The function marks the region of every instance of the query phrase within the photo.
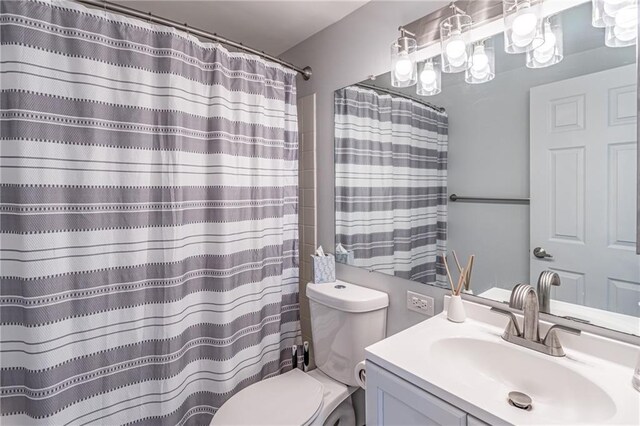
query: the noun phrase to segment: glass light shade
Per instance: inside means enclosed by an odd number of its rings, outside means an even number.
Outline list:
[[[441,68],[436,64],[434,60],[428,60],[418,65],[419,69],[416,93],[422,96],[431,96],[439,94],[441,91]]]
[[[414,56],[417,48],[417,44],[415,39],[408,37],[401,37],[391,45],[391,56],[392,60],[391,69],[391,83],[393,87],[409,87],[417,83],[417,69]]]
[[[468,59],[469,31],[472,21],[470,16],[461,13],[457,13],[452,16],[444,20],[440,24],[441,62],[442,72],[449,73],[455,73],[465,71],[467,67]]]
[[[540,46],[527,53],[526,67],[530,68],[544,68],[559,63],[563,58],[563,34],[562,23],[560,15],[554,15],[544,19],[543,27],[544,37],[544,43]]]
[[[605,44],[609,47],[622,47],[635,45],[637,40],[638,20],[638,8],[634,1],[624,7],[617,10],[614,20],[612,25],[607,26],[605,32]]]
[[[494,79],[495,75],[495,53],[492,38],[472,44],[469,50],[469,61],[468,66],[465,72],[465,81],[470,84],[478,84],[488,82]]]
[[[615,25],[616,16],[619,11],[629,6],[632,6],[636,4],[636,0],[592,0],[592,25],[595,27],[603,28]]]
[[[542,17],[542,11],[541,2],[536,0],[503,0],[503,16],[505,29],[504,32],[505,52],[512,54],[524,53],[538,47],[543,44]]]

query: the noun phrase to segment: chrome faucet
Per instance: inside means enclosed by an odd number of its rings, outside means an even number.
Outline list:
[[[510,317],[509,322],[502,336],[503,339],[509,342],[553,356],[561,357],[565,354],[557,335],[557,331],[563,331],[576,335],[580,335],[581,331],[577,329],[556,324],[549,329],[544,339],[541,339],[539,333],[539,303],[537,295],[534,289],[530,286],[523,287],[521,284],[514,288],[514,291],[524,291],[523,311],[524,317],[522,331],[519,326],[516,316],[510,311],[492,307],[491,311]]]

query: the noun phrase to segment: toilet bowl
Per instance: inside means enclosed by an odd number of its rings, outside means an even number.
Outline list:
[[[350,395],[358,388],[354,372],[357,364],[364,359],[364,348],[385,337],[388,294],[340,281],[331,283],[316,284],[310,283],[306,286],[310,305],[314,352],[317,369],[307,372],[296,369],[251,385],[234,395],[217,411],[211,422],[211,426],[226,425],[245,425],[260,426],[274,425],[355,426],[355,416]]]

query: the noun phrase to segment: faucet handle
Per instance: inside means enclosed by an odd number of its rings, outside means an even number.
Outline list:
[[[549,328],[543,342],[544,345],[551,349],[550,354],[554,356],[564,356],[564,351],[558,337],[557,332],[560,331],[566,332],[570,334],[577,335],[581,335],[581,330],[559,324],[555,324]]]
[[[521,333],[518,323],[517,319],[513,312],[495,307],[491,307],[490,311],[509,317],[510,319],[509,323],[506,328],[504,333],[510,335],[514,335],[520,337]]]
[[[575,328],[562,325],[558,324],[554,324],[548,329],[545,339],[545,343],[547,340],[547,338],[553,338],[554,335],[557,335],[557,331],[562,331],[575,335],[581,335],[581,330]]]

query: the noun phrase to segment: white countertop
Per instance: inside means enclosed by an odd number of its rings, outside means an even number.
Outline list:
[[[640,424],[640,394],[631,385],[633,370],[640,348],[632,345],[588,333],[577,336],[561,334],[560,338],[567,355],[561,358],[550,356],[506,342],[501,337],[508,318],[489,311],[489,307],[465,301],[467,320],[460,324],[448,321],[443,313],[383,340],[365,349],[367,362],[372,362],[430,393],[491,424],[536,424],[545,423],[570,424],[571,413],[564,411],[556,416],[543,418],[536,414],[536,401],[534,397],[534,409],[529,412],[514,408],[507,403],[506,396],[509,390],[499,377],[490,377],[482,370],[483,356],[488,357],[494,369],[499,369],[501,360],[489,353],[451,354],[456,359],[466,356],[476,356],[470,364],[477,367],[452,370],[444,367],[433,351],[434,343],[454,338],[469,339],[489,345],[511,345],[500,349],[528,361],[523,363],[520,378],[538,374],[531,365],[543,365],[572,376],[586,377],[604,395],[610,397],[605,415],[589,406],[588,392],[581,386],[569,395],[568,399],[582,396],[581,392],[585,393],[583,413],[593,411],[592,424]],[[549,324],[541,322],[541,335],[545,334]],[[460,377],[459,370],[465,371],[466,376]],[[539,408],[537,413],[541,415],[543,409]],[[560,409],[564,401],[558,401]],[[508,352],[513,350],[525,353]]]

